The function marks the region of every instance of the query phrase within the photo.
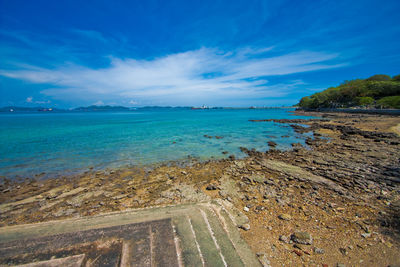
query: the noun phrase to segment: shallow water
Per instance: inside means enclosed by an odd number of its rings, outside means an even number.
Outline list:
[[[293,118],[287,109],[252,109],[230,110],[194,110],[172,109],[170,110],[142,110],[127,112],[52,113],[18,114],[0,114],[0,175],[10,178],[21,177],[32,177],[37,174],[44,173],[49,176],[84,171],[91,167],[98,169],[112,168],[130,165],[144,165],[174,160],[181,160],[190,156],[203,160],[211,158],[224,158],[232,154],[238,157],[245,156],[238,147],[254,148],[260,151],[268,150],[267,141],[275,141],[280,149],[289,148],[291,143],[297,142],[304,143],[304,136],[295,133],[288,125],[269,122],[249,122],[249,119],[276,119]],[[207,138],[203,135],[222,136],[222,139]],[[221,153],[227,151],[226,155]]]

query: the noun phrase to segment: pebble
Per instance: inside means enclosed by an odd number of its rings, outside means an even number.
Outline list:
[[[281,235],[279,236],[279,240],[285,243],[289,243],[289,240],[287,236]]]
[[[302,245],[298,244],[294,244],[293,247],[299,249],[299,250],[303,250],[303,249]]]
[[[289,221],[292,219],[290,215],[288,214],[282,214],[277,217],[282,220]]]
[[[215,190],[218,188],[213,184],[209,184],[206,188],[206,190]]]
[[[242,224],[244,225],[240,225],[239,228],[244,229],[242,230],[249,231],[250,229],[250,224]]]
[[[314,247],[314,253],[319,254],[323,254],[326,252],[322,249],[317,247]]]
[[[371,233],[364,233],[360,235],[364,238],[367,238],[371,236]]]
[[[291,235],[291,241],[292,239],[295,243],[307,245],[311,245],[313,240],[311,235],[307,232],[296,232]]]
[[[246,212],[250,211],[248,210],[250,209],[246,206],[242,209]]]
[[[298,250],[293,250],[293,252],[299,256],[302,256],[303,254],[303,252]]]
[[[342,255],[346,256],[348,253],[346,249],[344,248],[339,248],[339,252],[340,251]]]

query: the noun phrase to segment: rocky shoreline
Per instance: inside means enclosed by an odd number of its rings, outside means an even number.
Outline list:
[[[208,201],[219,197],[231,202],[248,217],[240,226],[244,238],[261,259],[267,258],[272,266],[335,266],[340,263],[349,266],[384,266],[400,264],[400,136],[392,131],[400,122],[400,117],[384,115],[332,113],[300,113],[296,114],[318,116],[322,119],[258,120],[253,123],[264,123],[270,121],[289,125],[299,134],[313,134],[306,141],[307,147],[292,143],[293,149],[288,151],[276,151],[274,142],[269,142],[270,150],[263,152],[241,148],[249,155],[245,159],[237,160],[233,158],[202,163],[196,162],[187,166],[176,165],[156,167],[152,169],[140,168],[130,168],[86,173],[74,176],[41,181],[27,180],[22,182],[0,181],[0,225],[5,226],[61,219],[71,217],[88,216],[105,212],[182,203]]]

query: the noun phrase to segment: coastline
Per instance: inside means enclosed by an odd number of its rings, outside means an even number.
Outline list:
[[[323,119],[305,120],[276,120],[275,123],[287,123],[299,134],[313,131],[314,137],[306,140],[308,148],[293,143],[293,149],[288,151],[271,150],[266,153],[246,150],[248,157],[238,160],[234,159],[214,160],[194,163],[187,166],[173,165],[162,165],[151,168],[136,167],[85,173],[68,177],[40,181],[28,180],[20,183],[7,181],[1,184],[0,205],[1,227],[81,216],[88,216],[106,212],[155,206],[208,201],[217,198],[229,200],[250,218],[250,230],[242,230],[242,235],[254,252],[269,255],[272,266],[285,264],[294,265],[324,263],[331,265],[341,262],[351,265],[362,265],[385,266],[389,264],[400,264],[400,236],[399,230],[400,200],[400,172],[398,165],[400,137],[392,132],[400,128],[400,118],[386,115],[298,112],[294,115],[318,115]],[[314,245],[294,247],[286,238],[296,230],[306,231],[314,237]],[[324,254],[316,253],[314,247],[324,249]]]

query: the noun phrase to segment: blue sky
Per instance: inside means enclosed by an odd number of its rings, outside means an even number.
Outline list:
[[[0,0],[0,105],[71,107],[95,104],[105,104],[130,106],[163,105],[258,106],[278,106],[295,104],[301,97],[354,78],[365,78],[378,73],[393,75],[400,74],[400,0],[362,1],[307,1],[187,1],[88,1]]]

